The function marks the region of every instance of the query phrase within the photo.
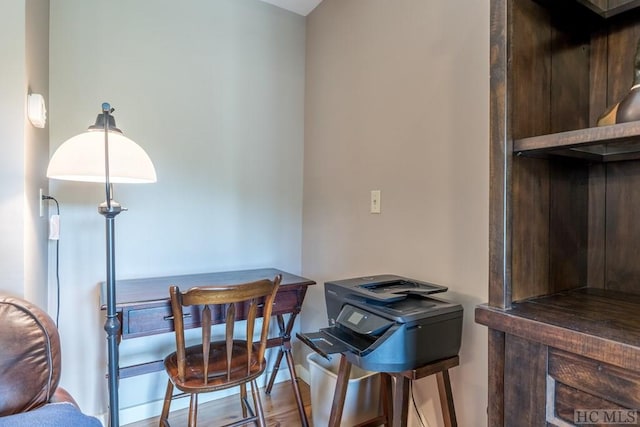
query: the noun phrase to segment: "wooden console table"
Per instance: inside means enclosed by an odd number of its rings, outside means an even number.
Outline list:
[[[169,295],[169,286],[174,284],[186,289],[195,286],[242,283],[254,281],[266,278],[272,279],[278,274],[282,274],[282,281],[274,302],[272,313],[276,318],[280,334],[268,340],[268,347],[280,347],[266,390],[267,395],[271,392],[282,357],[286,359],[302,425],[306,427],[308,423],[298,384],[298,378],[295,370],[293,356],[291,352],[290,335],[296,318],[301,309],[308,285],[315,285],[314,281],[272,268],[184,275],[126,280],[116,281],[116,305],[121,327],[118,339],[127,339],[174,332]],[[152,372],[164,370],[162,359],[119,368],[120,379]],[[196,315],[185,320],[185,329],[201,326]],[[100,302],[102,310],[106,310],[106,284],[102,282]],[[283,315],[289,315],[286,323]]]

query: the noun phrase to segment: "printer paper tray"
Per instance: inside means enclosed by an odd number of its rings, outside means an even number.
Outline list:
[[[317,332],[307,333],[296,333],[296,336],[304,343],[317,353],[327,359],[330,359],[329,355],[339,353],[341,353],[353,350],[353,348],[331,336],[323,331],[321,330]]]

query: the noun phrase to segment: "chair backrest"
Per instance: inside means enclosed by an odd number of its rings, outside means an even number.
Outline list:
[[[0,323],[3,327],[0,331],[0,417],[32,410],[49,402],[59,383],[61,363],[60,342],[57,327],[48,314],[36,306],[24,300],[9,296],[0,296]]]
[[[202,368],[204,385],[206,384],[209,374],[208,370],[209,352],[211,341],[211,325],[225,322],[226,364],[226,373],[227,381],[231,381],[232,357],[236,319],[246,319],[245,335],[241,338],[246,341],[246,375],[250,374],[253,362],[257,361],[263,368],[270,320],[274,299],[281,281],[281,275],[277,275],[273,280],[266,279],[243,284],[217,285],[191,288],[185,292],[181,292],[178,286],[170,286],[170,293],[176,339],[176,350],[178,369],[178,375],[184,382],[186,373],[186,347],[184,329],[184,317],[183,308],[191,306],[201,306],[200,319],[202,331],[202,356],[203,364]],[[259,342],[254,345],[253,339],[256,320],[259,316],[263,318]]]

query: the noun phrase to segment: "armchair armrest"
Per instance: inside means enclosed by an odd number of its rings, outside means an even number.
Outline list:
[[[55,391],[50,400],[50,403],[70,403],[79,409],[78,404],[68,391],[61,387],[57,387],[56,391]]]

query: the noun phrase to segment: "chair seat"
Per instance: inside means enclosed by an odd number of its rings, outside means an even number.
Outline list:
[[[233,344],[233,351],[231,361],[230,378],[227,377],[226,346],[224,341],[210,343],[210,354],[208,366],[207,385],[204,384],[203,358],[202,345],[197,345],[186,347],[186,368],[184,381],[180,380],[178,373],[177,353],[173,352],[165,358],[164,363],[170,379],[177,388],[185,393],[214,391],[239,385],[256,378],[264,372],[267,363],[259,363],[256,356],[257,352],[254,344],[250,365],[247,364],[247,346],[246,341],[235,340]],[[249,372],[246,370],[249,365]]]

